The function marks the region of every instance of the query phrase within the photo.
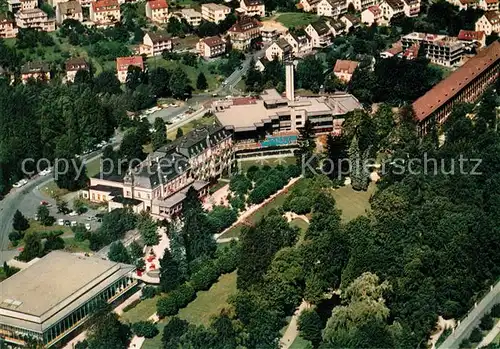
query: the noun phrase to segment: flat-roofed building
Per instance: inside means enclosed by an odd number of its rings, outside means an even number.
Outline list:
[[[46,347],[52,347],[61,345],[69,334],[77,330],[88,320],[98,304],[103,301],[112,304],[116,303],[137,286],[137,281],[131,276],[136,267],[105,260],[99,258],[82,256],[60,251],[54,251],[0,283],[2,298],[0,302],[0,335],[8,344],[18,346],[25,346],[27,337]]]
[[[18,30],[15,26],[15,21],[5,15],[6,14],[0,14],[0,38],[15,38],[18,32]]]
[[[147,50],[144,51],[149,57],[162,55],[163,51],[168,51],[172,50],[172,41],[170,36],[166,32],[160,31],[155,32],[149,32],[144,35],[143,40],[143,45],[147,46]]]
[[[26,83],[29,79],[33,79],[37,80],[46,81],[50,80],[50,68],[48,62],[28,62],[21,66],[21,78],[23,83]]]
[[[117,75],[118,79],[121,83],[125,83],[127,78],[128,70],[130,66],[134,66],[138,67],[142,70],[144,70],[144,61],[142,56],[133,56],[129,57],[119,57],[116,59]]]
[[[25,9],[27,10],[20,9],[15,15],[15,19],[16,25],[20,28],[29,28],[36,29],[42,31],[50,32],[55,31],[55,20],[49,19],[47,14],[39,8],[33,9]]]
[[[63,21],[67,19],[72,19],[81,22],[83,21],[83,13],[81,4],[75,0],[70,0],[72,1],[62,2],[58,3],[56,7],[56,20],[58,24],[62,24]]]
[[[66,81],[69,82],[74,82],[75,77],[78,71],[83,70],[89,71],[90,70],[90,66],[89,65],[85,59],[81,57],[74,57],[76,58],[71,58],[67,60],[65,65],[66,69]]]
[[[38,3],[37,0],[8,0],[8,3],[9,11],[15,13],[19,10],[25,10],[34,9],[38,7]]]
[[[469,60],[462,66],[436,85],[425,94],[413,103],[413,107],[420,134],[426,134],[429,130],[430,125],[435,124],[439,126],[444,122],[450,114],[454,106],[458,103],[472,103],[478,100],[483,92],[489,87],[496,82],[499,77],[500,65],[500,42],[496,41],[484,49],[479,51],[477,55]]]
[[[231,11],[231,10],[228,6],[212,3],[205,3],[207,4],[202,4],[201,8],[202,18],[207,21],[213,22],[217,24],[224,20]]]
[[[181,19],[185,19],[187,23],[193,27],[197,27],[201,24],[202,18],[202,14],[199,12],[193,9],[189,8],[185,8],[175,12],[175,15]]]
[[[205,58],[210,58],[214,57],[219,56],[225,53],[226,49],[226,44],[224,40],[218,36],[211,37],[201,38],[197,44],[197,50],[200,55]]]
[[[112,25],[120,20],[120,6],[117,0],[97,0],[94,2],[92,2],[92,6],[90,8],[90,19],[95,25],[100,26],[107,26]]]
[[[167,23],[169,13],[168,8],[168,4],[166,0],[151,0],[146,2],[145,7],[146,17],[150,19],[151,21],[159,23]]]
[[[415,44],[419,44],[420,49],[424,50],[426,56],[432,63],[448,67],[457,66],[462,64],[465,53],[465,44],[455,37],[450,37],[445,35],[431,34],[414,32],[402,37],[401,39],[403,50],[407,49]]]

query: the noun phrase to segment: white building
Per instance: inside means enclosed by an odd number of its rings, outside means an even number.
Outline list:
[[[288,60],[292,58],[293,50],[291,45],[284,38],[280,38],[266,49],[265,54],[266,59],[270,61],[277,59],[281,61],[284,60]]]
[[[336,17],[342,14],[347,12],[347,4],[345,0],[321,0],[317,6],[317,16]]]
[[[322,48],[328,46],[332,43],[332,38],[330,28],[324,21],[319,21],[308,25],[305,29],[306,32],[309,37],[311,42],[311,46],[314,48]]]
[[[396,16],[400,16],[404,15],[404,10],[405,6],[403,1],[401,0],[383,0],[379,6],[382,12],[382,16],[383,16],[385,21],[390,22],[391,19]]]
[[[285,40],[289,43],[292,48],[293,55],[296,56],[301,56],[306,55],[312,51],[312,46],[310,41],[307,35],[303,35],[299,36],[295,34],[289,33],[284,36]]]
[[[227,16],[227,15],[231,13],[231,9],[227,6],[213,3],[205,3],[207,4],[202,4],[201,8],[202,18],[207,21],[212,22],[217,24],[224,20]]]
[[[62,2],[58,3],[56,7],[56,22],[61,25],[63,21],[67,19],[72,19],[81,22],[83,21],[83,13],[81,4],[75,0],[70,0],[72,1]]]
[[[253,17],[254,16],[264,17],[265,15],[265,5],[263,0],[240,0],[240,7],[238,8],[239,12],[247,16]]]
[[[361,22],[369,26],[370,26],[374,23],[380,24],[381,25],[385,23],[385,21],[383,17],[382,11],[378,5],[376,5],[368,8],[361,13]]]
[[[497,11],[491,11],[484,13],[484,15],[477,20],[475,24],[475,31],[485,31],[486,35],[490,35],[494,32],[500,32],[500,13]]]

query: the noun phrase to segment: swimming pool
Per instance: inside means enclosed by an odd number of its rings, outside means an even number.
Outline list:
[[[266,136],[265,140],[261,142],[260,141],[260,146],[263,147],[269,147],[282,146],[289,145],[297,143],[297,135],[286,135],[282,136]]]

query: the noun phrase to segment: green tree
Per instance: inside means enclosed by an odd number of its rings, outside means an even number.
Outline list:
[[[307,56],[305,59],[301,60],[297,66],[297,76],[298,84],[300,88],[308,89],[316,93],[319,92],[320,88],[324,81],[324,70],[323,66],[322,61],[314,56]]]
[[[139,244],[137,241],[132,241],[132,242],[129,246],[130,255],[133,260],[135,260],[143,257],[143,249]]]
[[[156,325],[149,321],[138,321],[140,322],[133,323],[131,327],[133,332],[138,336],[140,337],[151,338],[155,337],[159,332],[159,331],[156,326]]]
[[[116,76],[114,72],[108,71],[104,71],[98,75],[94,80],[94,87],[97,93],[107,93],[114,94],[122,92],[120,86],[120,82]]]
[[[138,86],[144,83],[147,83],[147,74],[143,72],[141,68],[137,66],[132,65],[128,67],[128,69],[126,79],[126,87],[131,90],[135,90]]]
[[[99,318],[101,319],[89,329],[87,338],[88,342],[88,349],[101,349],[105,348],[110,349],[122,349],[127,348],[130,340],[131,334],[130,328],[126,325],[120,322],[116,313],[109,313]]]
[[[139,132],[135,129],[130,129],[125,132],[124,136],[120,145],[119,154],[122,159],[125,159],[129,162],[134,159],[138,159],[143,160],[146,155],[143,150],[143,138]]]
[[[323,327],[321,319],[317,312],[313,309],[305,309],[300,315],[298,321],[298,326],[300,333],[301,337],[312,342],[314,347],[318,346],[322,339],[321,334]]]
[[[171,71],[161,67],[151,70],[150,74],[149,81],[151,88],[153,94],[158,97],[166,97],[171,95],[171,90],[169,84],[170,83]]]
[[[29,222],[19,210],[16,210],[15,215],[14,213],[13,221],[12,226],[13,224],[13,229],[17,231],[24,231],[28,229],[29,227]]]
[[[63,200],[57,200],[56,204],[57,210],[58,213],[67,214],[71,212],[71,211],[68,206],[68,202]]]
[[[172,73],[170,78],[169,85],[171,92],[173,97],[179,99],[185,99],[191,96],[192,87],[190,86],[191,82],[185,71],[180,68],[176,68]]]
[[[179,271],[179,267],[178,263],[174,260],[170,251],[168,248],[166,248],[163,256],[160,260],[160,286],[163,292],[167,292],[171,291],[175,289],[184,281]]]
[[[310,177],[315,174],[315,170],[318,164],[318,160],[314,152],[316,148],[315,138],[313,129],[310,120],[306,120],[303,127],[299,130],[298,145],[299,149],[296,153],[296,158],[297,164],[302,170],[306,176],[306,177]]]
[[[37,210],[37,213],[38,219],[43,225],[48,226],[52,225],[55,221],[55,217],[51,216],[48,208],[46,205],[40,205]]]
[[[37,257],[41,257],[42,255],[43,248],[42,244],[41,239],[38,233],[27,233],[24,238],[25,245],[18,258],[22,261],[28,262]]]
[[[130,255],[128,251],[121,241],[118,241],[111,244],[110,249],[108,253],[108,258],[112,261],[116,262],[129,264],[131,263],[131,259]]]
[[[173,348],[177,347],[179,342],[182,335],[187,332],[189,325],[188,321],[182,320],[175,316],[176,317],[172,317],[164,327],[162,337],[163,348]]]
[[[60,250],[64,249],[65,245],[64,239],[60,236],[64,233],[61,231],[57,231],[55,232],[50,232],[47,237],[44,244],[44,249],[43,254],[46,254],[52,251],[56,250]]]
[[[167,143],[167,130],[165,122],[161,118],[157,117],[154,121],[154,125],[153,126],[154,130],[151,137],[152,145],[154,150],[156,150]]]
[[[147,214],[141,216],[139,220],[137,228],[141,235],[142,239],[147,246],[156,246],[159,242],[159,235],[157,231],[157,226],[154,220]]]
[[[198,75],[196,84],[196,88],[199,90],[206,90],[208,87],[208,83],[204,73],[202,72],[201,71]]]

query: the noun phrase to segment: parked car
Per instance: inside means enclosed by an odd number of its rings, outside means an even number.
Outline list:
[[[14,189],[15,188],[18,188],[23,186],[29,181],[25,179],[23,179],[13,184]]]
[[[59,219],[58,218],[57,223],[59,226],[63,226],[64,224],[64,219]]]
[[[86,230],[89,231],[91,230],[91,226],[90,223],[86,223],[85,226]]]
[[[50,207],[52,206],[50,203],[44,200],[43,199],[40,203],[40,205]]]
[[[71,211],[69,214],[69,216],[76,216],[79,214],[75,211]]]
[[[70,226],[71,224],[72,223],[68,220],[64,220],[64,225],[66,226]]]
[[[71,227],[73,227],[77,226],[77,222],[75,221],[71,221]]]

